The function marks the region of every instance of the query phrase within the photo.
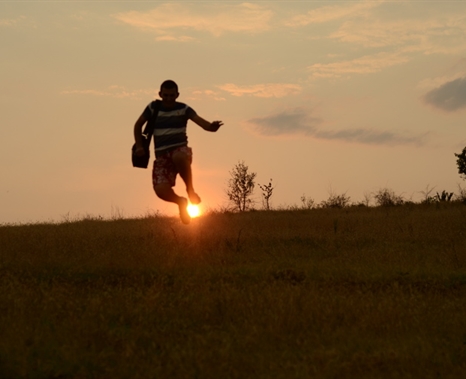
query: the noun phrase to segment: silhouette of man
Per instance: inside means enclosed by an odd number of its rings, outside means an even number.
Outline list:
[[[178,204],[181,221],[187,225],[191,220],[187,210],[188,202],[186,198],[178,195],[173,190],[177,174],[180,175],[186,186],[186,191],[191,204],[198,204],[202,201],[194,189],[191,166],[192,160],[192,150],[188,145],[186,128],[188,120],[191,120],[206,131],[215,132],[223,125],[222,121],[209,122],[201,117],[188,105],[176,101],[179,96],[177,84],[171,80],[166,80],[161,85],[159,94],[161,101],[153,133],[156,158],[153,165],[152,177],[154,190],[157,196],[165,201]],[[152,101],[145,109],[134,125],[134,135],[136,146],[136,154],[142,156],[144,152],[142,141],[142,126],[152,118],[154,111],[155,101]]]

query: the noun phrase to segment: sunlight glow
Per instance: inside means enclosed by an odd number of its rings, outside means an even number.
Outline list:
[[[189,204],[187,208],[189,214],[191,218],[199,217],[201,213],[200,209],[198,205]]]

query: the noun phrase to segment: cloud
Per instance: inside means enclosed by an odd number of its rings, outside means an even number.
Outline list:
[[[178,36],[164,35],[156,38],[157,41],[179,42],[190,42],[195,40],[193,37],[189,36]]]
[[[406,136],[389,131],[380,131],[368,129],[364,129],[347,129],[336,131],[328,131],[320,130],[315,132],[314,137],[327,140],[337,140],[349,142],[353,142],[372,145],[401,145],[410,144],[419,145],[423,142],[425,135],[415,136]]]
[[[444,111],[451,112],[457,111],[463,108],[466,108],[466,77],[462,77],[445,83],[438,87],[430,91],[423,97],[423,101],[427,104]]]
[[[351,60],[329,63],[324,63],[314,64],[308,67],[308,69],[311,73],[312,77],[318,78],[319,77],[336,78],[353,74],[363,74],[379,72],[385,68],[405,63],[409,61],[408,57],[398,52],[392,53],[383,52],[373,55],[369,55]]]
[[[238,86],[232,83],[228,83],[217,87],[235,96],[239,97],[244,96],[251,96],[265,98],[273,98],[271,97],[279,98],[291,95],[296,95],[300,93],[302,89],[300,85],[295,84],[277,83],[260,84],[247,86]]]
[[[402,20],[389,22],[381,20],[369,21],[362,24],[355,21],[346,21],[337,31],[330,34],[329,38],[339,40],[343,42],[347,42],[361,45],[365,47],[377,47],[405,45],[407,43],[418,43],[426,36],[425,34],[429,27],[426,21],[412,20]]]
[[[352,20],[344,21],[337,31],[329,34],[327,37],[344,43],[358,45],[364,49],[385,49],[379,53],[366,55],[355,59],[339,61],[328,63],[318,63],[307,67],[313,78],[333,78],[346,77],[357,74],[365,74],[379,72],[389,67],[405,64],[412,60],[415,54],[453,54],[458,55],[466,51],[466,16],[462,14],[455,15],[449,14],[439,17],[427,16],[423,19],[409,18],[386,21],[378,18],[374,15],[363,22]]]
[[[406,52],[420,52],[426,54],[440,53],[445,54],[457,54],[466,51],[466,14],[462,12],[444,12],[440,13],[432,8],[424,7],[420,13],[417,8],[407,5],[404,13],[394,18],[387,17],[391,12],[383,5],[389,1],[374,1],[344,2],[338,5],[323,6],[312,10],[304,14],[297,15],[283,23],[287,26],[296,28],[312,24],[318,24],[338,21],[337,29],[324,36],[315,36],[312,38],[328,38],[344,43],[358,45],[365,48],[397,47]]]
[[[127,89],[125,86],[113,85],[103,89],[69,89],[61,91],[61,95],[80,95],[85,96],[108,97],[122,99],[131,99],[140,100],[148,97],[152,98],[157,96],[158,88],[144,89]],[[226,99],[220,95],[219,91],[205,90],[187,90],[185,93],[187,100],[201,100],[206,98],[210,100],[221,101],[225,101]]]
[[[186,96],[188,100],[198,100],[206,98],[210,100],[220,101],[224,101],[227,100],[218,93],[218,92],[210,90],[193,90],[190,95]]]
[[[322,121],[321,119],[309,116],[307,112],[300,108],[286,111],[273,115],[260,118],[252,118],[246,122],[252,127],[252,129],[262,135],[268,136],[289,135],[311,135],[315,132],[316,128]]]
[[[103,90],[89,89],[79,90],[81,89],[69,90],[65,90],[61,91],[61,94],[66,95],[84,95],[104,97],[123,98],[140,99],[149,96],[153,96],[158,91],[155,89],[148,89],[128,90],[124,87],[115,85],[113,85]]]
[[[185,4],[178,4],[168,3],[160,5],[156,8],[146,12],[133,11],[115,14],[113,17],[122,22],[142,30],[151,30],[163,35],[167,35],[171,32],[184,31],[188,30],[209,32],[215,36],[219,36],[226,32],[237,32],[254,33],[266,31],[270,28],[269,23],[273,14],[272,11],[268,10],[257,4],[245,3],[234,5],[230,5],[216,6],[209,2],[208,8],[198,6],[190,8]]]
[[[450,82],[460,78],[466,77],[466,58],[460,58],[453,62],[447,70],[442,76],[430,77],[425,78],[420,81],[417,86],[419,89],[425,92],[428,92],[437,88],[448,82]]]
[[[405,51],[420,52],[427,54],[440,53],[448,54],[457,53],[466,49],[466,41],[464,37],[466,33],[466,16],[462,15],[446,15],[441,20],[438,16],[426,17],[422,19],[410,18],[392,21],[388,21],[374,17],[362,23],[354,20],[347,21],[342,24],[337,31],[330,34],[329,38],[348,43],[360,45],[367,48],[394,47],[403,47]]]
[[[320,118],[312,116],[305,110],[301,108],[297,108],[272,115],[259,118],[254,118],[247,120],[247,124],[252,131],[264,136],[304,136],[324,140],[335,140],[353,143],[358,143],[370,145],[404,145],[409,144],[418,145],[422,144],[426,135],[408,136],[398,133],[390,131],[380,131],[371,129],[357,128],[353,128],[338,130],[327,130],[323,128],[324,121]]]
[[[25,16],[21,16],[14,19],[0,19],[0,27],[12,27],[17,25],[26,19],[26,17]]]
[[[426,78],[422,79],[418,84],[416,87],[425,92],[429,92],[441,86],[447,82],[453,81],[457,79],[459,77],[466,76],[466,72],[465,74],[459,74],[461,75],[456,74],[446,75],[438,77]]]
[[[285,25],[295,27],[304,26],[309,24],[322,23],[338,20],[345,18],[367,16],[369,10],[379,6],[382,1],[365,1],[358,3],[352,3],[349,5],[338,5],[324,6],[310,11],[305,14],[296,16],[285,22]]]
[[[421,13],[415,6],[407,5],[404,12],[396,17],[391,17],[384,4],[389,1],[363,1],[359,2],[342,2],[342,4],[323,6],[312,10],[304,14],[295,16],[284,24],[296,28],[312,24],[330,23],[325,28],[313,29],[312,39],[327,39],[342,44],[351,46],[352,51],[357,52],[359,58],[338,61],[336,57],[328,62],[321,61],[308,67],[312,78],[332,78],[347,77],[358,74],[376,73],[393,66],[405,64],[411,61],[416,55],[444,54],[458,56],[466,52],[466,14],[462,12],[450,12],[446,11],[439,14],[431,7],[423,8]],[[326,57],[331,58],[331,50]]]

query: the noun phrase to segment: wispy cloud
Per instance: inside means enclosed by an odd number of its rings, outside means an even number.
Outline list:
[[[424,95],[423,100],[425,103],[438,109],[448,112],[454,112],[466,108],[466,77],[461,77],[443,84]]]
[[[419,52],[427,54],[438,53],[444,53],[448,54],[453,52],[464,51],[466,48],[466,15],[449,15],[442,18],[432,16],[422,19],[408,18],[400,20],[392,20],[388,21],[375,17],[362,23],[354,20],[347,21],[340,26],[338,30],[330,34],[329,38],[341,41],[347,43],[356,44],[368,48],[393,47],[400,47],[407,51]]]
[[[419,43],[425,36],[425,32],[428,27],[426,21],[412,20],[387,21],[379,20],[373,21],[373,20],[361,24],[355,21],[348,21],[341,25],[338,30],[330,34],[329,38],[340,40],[338,41],[361,45],[365,47],[373,47],[396,46],[404,45],[407,43]]]
[[[253,85],[245,86],[240,86],[230,83],[228,83],[223,85],[217,86],[222,90],[227,92],[234,96],[250,96],[266,98],[270,98],[274,97],[277,98],[284,97],[290,95],[296,95],[300,93],[302,89],[300,85],[295,84],[281,83],[270,83]]]
[[[324,6],[310,11],[305,14],[295,16],[285,22],[285,25],[295,27],[304,26],[309,24],[322,23],[338,20],[364,16],[368,16],[368,11],[380,5],[383,1],[365,1],[361,2],[353,2],[342,5],[336,5]]]
[[[144,89],[127,89],[125,86],[113,85],[103,89],[67,89],[60,92],[63,95],[79,95],[84,96],[107,97],[122,99],[134,99],[138,100],[157,97],[158,88]],[[215,91],[207,89],[186,89],[184,93],[185,99],[190,100],[199,100],[206,99],[218,101],[224,101],[226,100],[219,91]]]
[[[330,23],[338,20],[337,30],[316,38],[328,38],[369,48],[388,47],[398,47],[409,48],[413,51],[419,51],[427,54],[436,53],[457,53],[460,48],[463,52],[466,48],[466,13],[447,11],[441,14],[427,9],[420,16],[419,11],[407,6],[405,13],[394,19],[387,19],[384,6],[391,1],[380,0],[376,1],[365,0],[367,1],[342,2],[332,5],[327,5],[313,9],[304,14],[297,15],[283,23],[287,26],[297,28],[312,24]]]
[[[266,31],[270,28],[269,24],[273,13],[260,5],[251,3],[213,5],[213,3],[209,3],[208,8],[200,6],[193,7],[189,7],[184,4],[178,4],[169,3],[160,5],[156,8],[146,12],[134,11],[116,14],[112,17],[122,22],[142,30],[148,30],[153,31],[164,36],[181,31],[186,32],[186,30],[201,31],[205,31],[217,36],[227,32],[238,32],[253,33]]]
[[[408,57],[398,52],[390,53],[383,52],[373,55],[369,55],[350,60],[328,63],[324,63],[314,64],[308,67],[312,77],[336,78],[353,74],[363,74],[379,72],[385,68],[405,63],[409,61]]]
[[[302,15],[297,15],[284,24],[297,28],[311,24],[329,23],[322,34],[313,34],[314,39],[329,39],[350,46],[355,54],[361,57],[328,63],[320,62],[309,67],[312,77],[325,77],[329,78],[348,77],[352,75],[378,72],[392,66],[408,63],[418,54],[437,54],[460,55],[466,53],[466,13],[447,11],[439,15],[432,10],[423,9],[422,16],[417,9],[407,5],[406,12],[395,18],[387,18],[386,8],[388,1],[363,1],[359,2],[343,2],[336,5],[324,6],[312,10]]]
[[[247,123],[251,126],[253,130],[262,135],[267,136],[292,135],[313,135],[316,131],[317,126],[321,124],[322,120],[319,118],[311,116],[302,108],[297,108],[272,115],[259,118],[253,118],[248,120]]]
[[[222,96],[221,96],[219,92],[211,90],[192,90],[190,94],[187,97],[188,100],[197,100],[206,99],[218,101],[225,101],[226,99]]]
[[[424,141],[426,135],[409,136],[391,131],[382,131],[365,128],[352,128],[337,130],[328,130],[323,126],[324,122],[321,118],[312,115],[304,109],[300,108],[296,108],[268,116],[250,119],[246,122],[251,130],[263,136],[305,136],[318,139],[327,140],[335,140],[353,143],[358,143],[372,145],[421,145]]]
[[[189,36],[178,36],[164,35],[156,38],[157,41],[179,42],[190,42],[195,40],[193,37]]]
[[[76,95],[97,96],[102,97],[125,98],[140,99],[149,96],[154,96],[157,91],[154,89],[143,89],[129,90],[122,86],[114,85],[104,89],[77,89],[65,90],[61,91],[61,95]]]
[[[12,19],[0,19],[0,27],[12,27],[17,25],[26,20],[26,17],[24,16],[19,16],[19,17]]]
[[[332,130],[329,131],[323,130],[318,130],[314,135],[315,138],[330,140],[336,140],[348,142],[352,142],[373,145],[391,145],[389,146],[398,145],[422,145],[424,141],[426,134],[414,136],[409,136],[398,133],[395,133],[391,131],[382,131],[360,128],[354,129]]]

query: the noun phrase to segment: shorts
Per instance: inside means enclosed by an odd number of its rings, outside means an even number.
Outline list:
[[[172,160],[173,154],[178,152],[182,152],[186,154],[189,158],[190,164],[192,161],[192,149],[187,146],[181,146],[169,151],[161,156],[157,157],[153,165],[152,178],[154,190],[156,185],[164,183],[168,183],[171,187],[175,187],[176,177],[178,173]]]

